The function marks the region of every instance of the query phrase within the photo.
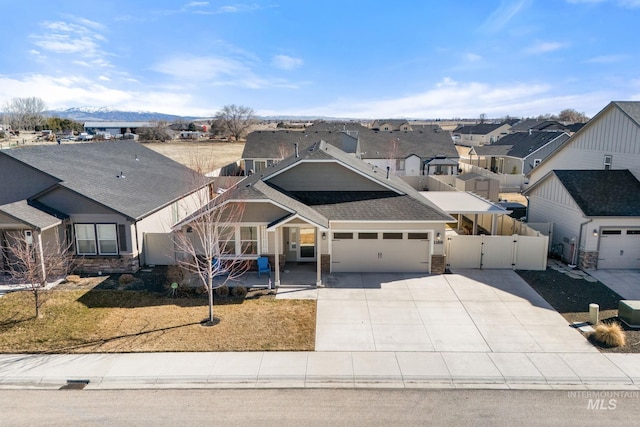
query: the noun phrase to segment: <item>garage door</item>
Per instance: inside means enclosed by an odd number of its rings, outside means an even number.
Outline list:
[[[621,229],[602,229],[600,235],[600,240],[598,264],[597,269],[636,269],[640,268],[640,229]]]
[[[424,232],[334,232],[332,236],[332,272],[429,272],[430,252],[428,233]]]

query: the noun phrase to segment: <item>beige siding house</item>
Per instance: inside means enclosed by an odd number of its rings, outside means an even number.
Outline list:
[[[406,272],[443,273],[445,268],[443,239],[446,223],[454,221],[451,216],[434,205],[407,184],[386,170],[372,166],[323,141],[318,141],[307,148],[243,180],[225,196],[225,203],[244,203],[245,211],[241,221],[236,226],[242,232],[259,237],[252,253],[234,253],[229,256],[243,256],[253,260],[263,255],[268,257],[275,272],[275,284],[279,285],[281,272],[288,263],[309,263],[315,266],[318,284],[323,272]],[[189,228],[190,219],[186,218],[180,226],[183,232]]]

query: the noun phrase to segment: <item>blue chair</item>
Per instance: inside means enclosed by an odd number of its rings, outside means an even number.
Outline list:
[[[261,273],[268,273],[270,278],[271,276],[271,267],[267,257],[260,257],[257,259],[258,275],[259,279],[261,277]]]

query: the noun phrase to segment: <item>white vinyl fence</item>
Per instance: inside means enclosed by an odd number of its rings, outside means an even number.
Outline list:
[[[448,269],[463,268],[517,269],[522,270],[546,270],[549,237],[543,235],[531,236],[514,234],[509,236],[491,235],[470,236],[466,235],[448,235],[446,242],[446,256]]]

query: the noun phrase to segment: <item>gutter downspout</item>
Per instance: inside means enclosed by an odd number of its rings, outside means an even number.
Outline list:
[[[576,255],[579,250],[582,240],[583,231],[583,227],[587,224],[591,223],[593,220],[594,219],[590,219],[580,224],[580,230],[579,235],[577,241],[576,254],[573,255],[576,257],[576,264],[574,265],[577,265],[578,260]]]

